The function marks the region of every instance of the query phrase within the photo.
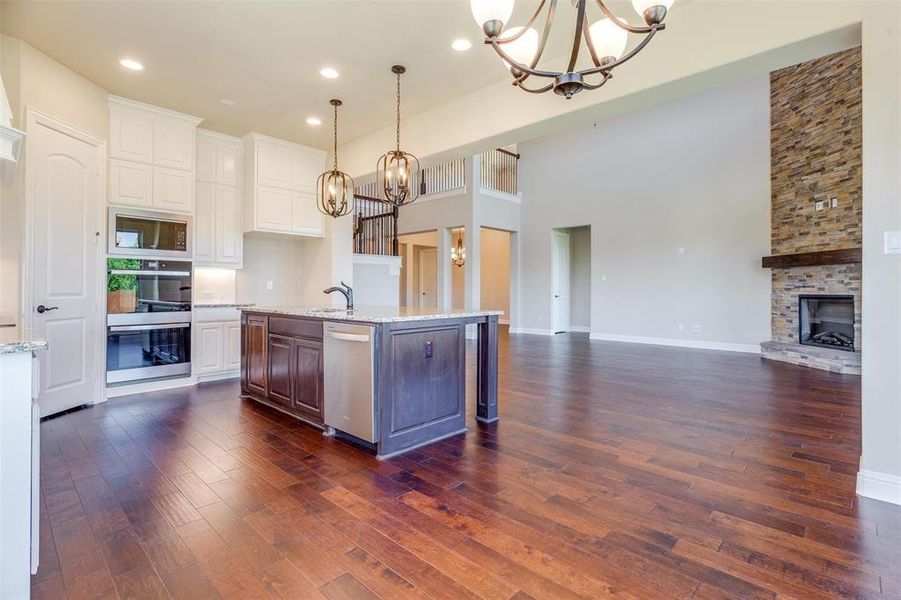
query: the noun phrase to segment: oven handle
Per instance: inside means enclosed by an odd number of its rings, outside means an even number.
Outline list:
[[[138,270],[116,269],[107,271],[110,275],[131,275],[154,276],[158,275],[169,276],[180,276],[185,277],[190,276],[190,272],[184,271],[158,271]]]
[[[114,326],[108,327],[109,332],[147,331],[148,330],[170,329],[185,328],[190,327],[190,323],[174,323],[170,324],[160,324],[138,325]]]

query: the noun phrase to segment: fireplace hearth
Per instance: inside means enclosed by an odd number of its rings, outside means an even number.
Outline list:
[[[854,352],[854,297],[850,295],[800,295],[798,307],[799,315],[799,340],[801,344]]]

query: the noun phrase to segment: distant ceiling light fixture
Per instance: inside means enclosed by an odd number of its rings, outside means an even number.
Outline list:
[[[220,100],[221,104],[228,106],[235,106],[236,102],[232,100],[225,98],[224,98]]]
[[[119,61],[120,65],[128,69],[136,71],[141,71],[145,68],[141,63],[135,60],[127,58],[124,58]]]
[[[451,45],[452,49],[458,52],[464,52],[468,50],[472,47],[472,43],[468,39],[464,38],[460,38],[453,40]]]
[[[377,178],[386,200],[397,207],[414,202],[421,195],[421,188],[415,184],[414,180],[421,172],[419,160],[415,156],[400,149],[400,129],[401,121],[400,112],[401,88],[400,83],[401,75],[405,73],[405,67],[400,65],[393,65],[390,70],[396,75],[396,143],[395,150],[390,151],[381,156],[377,163]]]
[[[323,214],[336,218],[347,215],[353,211],[354,193],[354,186],[353,179],[345,173],[338,170],[338,151],[337,136],[338,108],[343,103],[337,99],[333,99],[329,102],[334,108],[333,151],[333,166],[332,170],[324,172],[320,175],[317,181],[317,192],[318,208]]]
[[[451,248],[451,263],[461,268],[465,264],[466,256],[466,252],[463,243],[463,230],[461,229],[458,234],[456,246]]]
[[[306,123],[311,126],[317,126],[321,125],[321,121],[319,118],[315,117],[309,117],[306,119]]]
[[[554,21],[557,0],[541,0],[531,18],[521,27],[508,27],[516,0],[470,0],[472,14],[485,35],[485,43],[494,49],[508,68],[513,78],[513,85],[531,93],[541,93],[551,90],[568,99],[584,89],[591,90],[601,87],[612,77],[612,70],[635,56],[647,45],[657,32],[665,28],[664,19],[675,0],[631,0],[632,6],[644,21],[644,26],[629,25],[625,20],[616,16],[603,0],[593,0],[604,17],[589,26],[585,0],[570,0],[576,11],[575,30],[568,62],[563,72],[538,68]],[[576,70],[580,49],[584,41],[592,63],[588,68]],[[629,33],[644,36],[632,50],[625,52]],[[529,79],[551,81],[532,88],[524,84]],[[541,34],[533,27],[540,20],[544,21]],[[600,77],[592,82],[587,78],[595,76]]]
[[[333,68],[325,67],[320,70],[320,75],[328,79],[335,79],[339,77],[338,71]]]

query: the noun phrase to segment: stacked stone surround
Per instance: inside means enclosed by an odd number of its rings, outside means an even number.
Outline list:
[[[860,247],[862,240],[862,133],[861,88],[862,74],[860,48],[854,48],[779,70],[771,74],[771,239],[773,255],[789,254]],[[772,339],[780,345],[763,346],[764,357],[842,372],[859,373],[859,352],[862,346],[861,329],[861,267],[860,263],[772,269]],[[798,344],[798,297],[802,294],[834,294],[853,295],[855,302],[855,355],[833,360],[834,353],[819,353],[807,346],[797,351],[786,345]],[[832,198],[838,199],[838,207],[815,211],[816,201],[824,201],[828,207]]]

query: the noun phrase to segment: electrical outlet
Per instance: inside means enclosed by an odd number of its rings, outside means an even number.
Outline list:
[[[266,282],[266,289],[269,290],[273,290],[274,286],[274,282],[270,280]]]
[[[606,275],[601,275],[601,281],[606,281]]]
[[[424,358],[433,358],[433,340],[429,340],[424,343]]]
[[[884,254],[901,254],[901,231],[884,231]]]
[[[678,254],[680,255],[684,255],[685,253],[685,248],[683,247],[679,247],[678,250]]]
[[[678,331],[680,332],[684,332],[685,328],[684,324],[683,323],[679,323],[677,326]]]
[[[820,211],[824,209],[825,207],[825,202],[821,200],[815,202],[815,209],[816,211]]]
[[[701,325],[697,324],[694,324],[692,328],[693,332],[696,333],[701,333]]]

